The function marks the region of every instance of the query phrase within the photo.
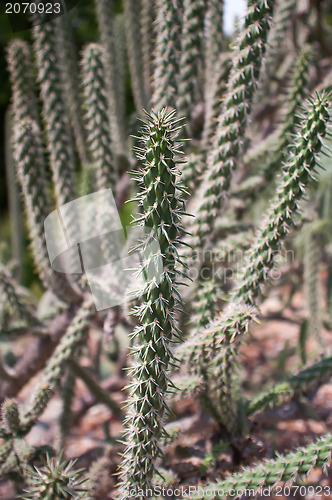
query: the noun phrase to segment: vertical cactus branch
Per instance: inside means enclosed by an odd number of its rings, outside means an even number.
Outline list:
[[[47,138],[47,145],[53,177],[57,201],[58,205],[60,206],[74,199],[75,195],[75,187],[74,171],[75,165],[71,132],[66,107],[64,100],[63,89],[60,72],[56,39],[55,21],[50,22],[33,28],[34,47],[38,69],[38,77],[43,109],[43,116]]]
[[[285,113],[278,140],[274,152],[268,154],[263,166],[264,172],[264,183],[271,180],[283,161],[287,158],[287,153],[288,147],[299,123],[299,119],[298,114],[307,94],[307,86],[309,78],[309,71],[311,56],[309,48],[305,47],[301,52],[298,58],[291,84],[288,92],[287,101],[287,107]]]
[[[204,22],[206,7],[206,0],[183,0],[183,18],[181,38],[181,48],[179,70],[178,97],[176,101],[178,111],[183,115],[189,117],[196,99],[198,90],[197,86],[198,80],[199,66],[203,41]]]
[[[38,122],[38,114],[37,101],[34,89],[33,70],[33,65],[29,47],[27,43],[23,40],[15,39],[9,45],[7,51],[8,66],[12,91],[13,113],[15,120],[20,120],[25,118],[29,118]]]
[[[108,119],[109,115],[107,97],[104,76],[104,51],[102,47],[96,44],[90,44],[84,48],[82,56],[82,80],[84,89],[84,100],[88,133],[88,141],[95,168],[98,190],[106,189],[114,186],[114,170],[111,146],[111,140],[109,123]]]
[[[10,216],[11,242],[12,252],[14,258],[17,263],[17,268],[16,275],[19,281],[21,281],[22,275],[23,251],[24,242],[23,241],[23,230],[20,197],[19,188],[15,171],[12,139],[13,137],[13,118],[12,107],[9,107],[6,112],[5,121],[5,159],[8,199],[8,205]]]
[[[140,2],[136,0],[124,0],[125,23],[127,44],[129,64],[132,84],[132,89],[136,108],[139,114],[141,114],[143,109],[147,103],[145,95],[145,89],[142,70],[143,62],[142,47],[140,25]]]
[[[141,34],[142,46],[143,66],[143,70],[145,89],[145,94],[147,102],[149,103],[151,99],[152,87],[153,65],[153,60],[152,56],[154,49],[155,42],[153,25],[155,21],[155,4],[154,0],[142,0],[141,15]]]
[[[182,8],[183,0],[157,0],[156,37],[156,48],[155,50],[153,92],[152,103],[154,107],[160,109],[166,106],[175,108],[175,99],[177,92],[177,79],[179,72],[179,57],[181,40]]]
[[[83,125],[80,94],[76,91],[79,87],[78,68],[78,64],[71,23],[68,15],[62,15],[55,20],[56,32],[56,36],[61,66],[61,74],[63,86],[65,90],[65,96],[66,104],[69,110],[69,115],[79,157],[83,167],[89,163],[89,156],[86,145],[86,133]]]
[[[120,82],[117,78],[118,74],[116,44],[114,34],[114,0],[95,0],[100,36],[100,40],[105,50],[106,63],[105,70],[105,76],[107,88],[107,94],[109,102],[110,118],[110,122],[112,137],[112,143],[115,149],[116,153],[123,154],[126,144],[125,117],[124,90],[120,88]]]
[[[95,314],[95,308],[92,299],[88,298],[77,311],[77,313],[70,324],[65,334],[57,346],[52,356],[49,360],[43,372],[41,379],[32,396],[22,417],[23,428],[26,433],[43,412],[48,402],[51,398],[66,365],[72,356],[74,356],[77,350],[84,340],[87,334],[91,320]]]
[[[222,105],[221,113],[219,117],[216,134],[208,160],[208,164],[202,187],[203,196],[199,203],[196,220],[192,229],[197,245],[201,246],[205,235],[210,233],[230,185],[232,174],[241,153],[244,134],[252,106],[253,97],[263,58],[267,34],[269,30],[271,17],[273,10],[273,0],[256,0],[249,3],[243,30],[235,48],[234,58],[226,95]]]
[[[123,455],[122,470],[123,475],[122,490],[122,499],[127,498],[127,488],[135,488],[150,487],[153,474],[155,470],[155,460],[160,454],[159,441],[164,432],[162,417],[167,409],[165,397],[169,383],[167,369],[172,356],[169,345],[180,333],[175,324],[175,314],[180,300],[176,290],[177,276],[177,247],[180,243],[182,228],[180,221],[183,210],[180,187],[176,181],[178,173],[176,167],[176,151],[175,136],[177,131],[174,111],[167,113],[166,108],[157,113],[153,112],[147,116],[142,136],[143,148],[137,150],[139,159],[144,163],[144,169],[139,177],[143,190],[139,196],[140,203],[144,211],[141,217],[137,219],[138,224],[142,224],[147,233],[147,239],[142,245],[143,249],[153,238],[161,248],[157,253],[151,253],[144,262],[142,270],[143,275],[147,274],[158,257],[162,259],[160,283],[154,278],[146,283],[142,292],[142,304],[135,311],[140,321],[132,336],[139,341],[132,351],[136,358],[136,362],[131,371],[133,381],[129,385],[129,411],[127,419],[127,446]],[[136,498],[142,499],[137,490]]]
[[[72,288],[64,274],[55,273],[52,271],[47,251],[43,224],[46,217],[51,211],[49,200],[50,196],[47,183],[45,162],[43,155],[43,146],[41,142],[41,131],[36,123],[28,119],[16,123],[14,130],[15,150],[14,148],[15,159],[17,166],[18,177],[22,188],[29,227],[32,249],[35,263],[41,280],[46,288],[50,287],[59,298],[72,302],[78,302],[80,298],[79,294]]]
[[[299,202],[303,196],[304,189],[313,176],[317,162],[316,157],[322,147],[322,140],[326,134],[327,123],[329,119],[329,98],[327,94],[317,95],[315,100],[309,100],[309,108],[303,118],[301,127],[297,134],[294,144],[289,154],[289,158],[284,167],[284,173],[275,198],[264,222],[258,232],[252,247],[248,252],[248,259],[239,284],[232,294],[238,297],[248,304],[254,304],[268,275],[273,265],[274,256],[280,249],[281,243],[289,231],[289,226],[293,224],[294,214],[297,210]]]
[[[272,28],[267,41],[267,46],[265,68],[262,81],[260,82],[260,86],[263,90],[264,83],[274,72],[278,63],[278,59],[280,52],[280,47],[290,38],[288,37],[290,24],[293,18],[296,7],[296,0],[277,0],[276,3],[275,13]]]

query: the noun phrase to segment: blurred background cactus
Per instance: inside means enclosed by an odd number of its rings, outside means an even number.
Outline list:
[[[313,469],[327,470],[331,457],[332,410],[313,403],[322,385],[331,391],[332,277],[331,226],[332,174],[330,111],[332,84],[332,11],[329,1],[250,0],[231,34],[225,28],[227,2],[217,0],[85,0],[58,18],[3,39],[8,81],[2,88],[4,105],[0,129],[5,147],[6,188],[2,189],[7,209],[1,218],[0,267],[0,406],[0,497],[4,499],[154,498],[162,487],[170,488],[165,498],[176,498],[175,489],[192,487],[190,498],[226,498],[233,489],[272,487],[280,483],[303,485]],[[143,256],[138,271],[145,280],[140,291],[113,307],[96,308],[84,266],[81,273],[61,273],[52,269],[44,229],[45,217],[77,198],[111,188],[125,234],[133,218],[144,234],[139,246]],[[87,234],[110,231],[102,206],[99,211],[83,214]],[[278,446],[278,436],[290,420],[289,411],[309,430]],[[115,260],[117,233],[95,249],[97,262]],[[76,240],[78,214],[72,213],[67,238]],[[306,482],[332,488],[332,481],[319,474]],[[286,331],[280,338],[273,337],[276,328]],[[308,444],[303,438],[317,436]]]

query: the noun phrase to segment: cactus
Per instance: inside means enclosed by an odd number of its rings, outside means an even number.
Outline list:
[[[179,69],[178,55],[180,51],[181,30],[182,22],[181,18],[182,14],[182,0],[157,0],[156,5],[156,44],[155,51],[152,105],[157,108],[161,109],[166,106],[175,108],[177,91],[177,77]]]
[[[180,75],[179,76],[178,91],[179,97],[176,102],[177,108],[184,116],[190,116],[199,89],[197,88],[199,68],[199,64],[203,42],[203,29],[206,6],[206,0],[183,0],[183,24],[181,38],[181,54],[179,64]]]
[[[126,423],[128,429],[126,434],[128,443],[123,456],[122,470],[123,476],[123,498],[127,498],[127,488],[139,488],[144,484],[149,488],[155,467],[155,459],[160,453],[158,441],[164,432],[162,418],[167,409],[165,397],[169,383],[167,369],[172,356],[169,343],[181,334],[175,324],[174,313],[179,302],[176,288],[177,276],[177,247],[181,242],[180,238],[182,230],[180,218],[183,213],[183,202],[181,198],[181,188],[177,183],[176,155],[177,149],[175,112],[164,109],[156,113],[147,114],[141,141],[144,147],[135,149],[145,169],[137,175],[143,189],[138,198],[144,212],[135,222],[144,224],[144,229],[148,232],[146,244],[152,238],[156,240],[160,248],[159,253],[162,257],[160,282],[156,285],[155,278],[147,282],[142,292],[142,305],[135,308],[135,313],[139,319],[139,323],[133,334],[134,338],[138,339],[138,344],[132,350],[132,354],[138,358],[131,370],[132,381],[129,387],[129,411]],[[149,267],[155,265],[158,254],[150,253],[141,272],[149,272]]]
[[[82,498],[86,498],[86,491],[84,487],[84,478],[80,477],[80,473],[85,469],[74,469],[76,460],[68,461],[63,461],[61,453],[58,458],[51,458],[48,456],[45,464],[41,467],[30,471],[28,477],[28,483],[29,487],[25,491],[25,493],[22,499],[31,500],[36,498],[54,500],[59,499]]]
[[[273,12],[273,2],[265,1],[249,3],[243,30],[237,42],[235,50],[235,56],[229,78],[226,96],[222,104],[222,111],[219,115],[215,138],[207,161],[208,166],[204,175],[194,224],[192,230],[194,237],[193,243],[199,247],[203,241],[203,237],[210,232],[214,221],[219,212],[223,200],[230,186],[231,177],[242,148],[242,139],[250,113],[254,94],[265,48],[265,43],[270,24],[271,16]]]
[[[104,54],[102,47],[95,44],[90,44],[84,50],[82,60],[82,66],[84,93],[84,97],[86,113],[86,119],[88,131],[88,138],[91,154],[93,158],[98,189],[106,189],[114,185],[114,165],[111,147],[111,134],[108,119],[109,114],[106,89],[105,87],[104,70],[105,65]]]
[[[331,458],[331,452],[332,436],[327,434],[305,448],[301,448],[294,452],[284,456],[280,456],[273,460],[265,461],[265,463],[258,465],[252,468],[246,468],[236,474],[228,476],[223,482],[212,484],[205,488],[201,488],[202,492],[192,496],[192,500],[202,500],[205,498],[210,498],[217,500],[224,498],[233,492],[239,490],[249,490],[253,492],[257,492],[263,488],[273,487],[281,482],[287,482],[290,486],[298,478],[308,475],[315,467],[319,467],[324,470],[329,466]],[[217,494],[211,496],[211,491],[215,491]]]

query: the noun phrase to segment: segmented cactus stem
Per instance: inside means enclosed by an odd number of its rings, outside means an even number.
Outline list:
[[[57,202],[59,206],[67,203],[71,201],[75,198],[75,180],[74,173],[75,167],[73,145],[70,125],[65,105],[58,50],[56,39],[56,29],[55,21],[33,27],[34,48],[38,69],[38,76],[43,112],[43,118],[46,131],[47,145],[52,172]]]
[[[177,79],[179,72],[179,56],[181,48],[181,35],[183,0],[156,0],[156,26],[155,30],[156,36],[156,42],[154,66],[152,105],[159,110],[167,106],[175,109],[176,103],[175,101],[177,93]]]
[[[232,175],[240,155],[245,130],[252,107],[253,98],[259,75],[265,49],[266,38],[270,27],[270,22],[273,11],[273,2],[269,0],[258,0],[249,3],[244,25],[235,48],[233,62],[226,93],[219,115],[215,138],[211,147],[211,151],[208,157],[206,172],[203,179],[201,194],[196,211],[196,218],[191,230],[194,236],[193,243],[201,247],[205,237],[213,229],[215,221],[219,213],[226,194],[229,189]]]
[[[113,187],[115,179],[114,165],[111,148],[111,134],[109,122],[109,111],[104,77],[105,55],[103,48],[97,44],[89,44],[84,49],[82,56],[82,81],[84,93],[85,115],[88,132],[88,139],[91,155],[94,161],[94,165],[97,184],[97,188],[101,190]]]
[[[124,0],[125,23],[128,55],[132,85],[132,89],[135,103],[138,114],[142,114],[142,110],[147,106],[147,100],[145,94],[145,88],[142,69],[143,63],[142,44],[141,40],[140,21],[140,9],[141,11],[140,3],[136,0]]]
[[[105,68],[105,75],[110,114],[110,122],[112,137],[112,142],[116,153],[121,154],[126,150],[126,138],[125,115],[124,92],[121,86],[122,78],[118,79],[118,75],[117,56],[114,29],[114,0],[95,0],[97,17],[100,35],[100,41],[105,50],[106,65]]]
[[[143,226],[147,234],[142,246],[148,254],[145,259],[141,271],[147,280],[142,292],[142,305],[133,310],[139,319],[139,323],[132,335],[136,342],[131,354],[136,357],[131,372],[131,382],[129,386],[128,415],[126,421],[127,446],[123,454],[122,471],[122,499],[128,498],[128,488],[136,488],[136,498],[142,498],[137,488],[149,487],[156,467],[155,460],[160,454],[159,440],[164,435],[163,416],[168,409],[165,399],[170,382],[168,372],[168,366],[173,357],[169,346],[180,333],[176,325],[175,312],[180,303],[180,299],[177,293],[177,247],[180,243],[182,228],[180,219],[183,214],[183,202],[181,196],[181,188],[177,182],[178,171],[176,167],[177,159],[176,128],[175,112],[164,109],[156,113],[147,114],[141,138],[142,148],[136,148],[138,157],[145,167],[137,175],[143,191],[137,196],[144,213],[135,221]],[[151,241],[156,242],[161,249],[149,250],[148,246]],[[154,267],[161,272],[160,281],[156,279],[155,270],[151,279],[151,271]]]
[[[250,490],[259,493],[262,488],[272,487],[282,482],[287,482],[288,486],[294,483],[296,479],[307,476],[314,468],[321,468],[324,472],[329,465],[331,460],[332,434],[326,434],[304,448],[300,448],[294,452],[281,456],[279,454],[275,460],[267,460],[263,463],[255,466],[251,468],[247,467],[238,473],[229,476],[223,481],[209,485],[200,489],[201,491],[191,497],[192,500],[203,500],[206,498],[217,500],[223,499],[235,491],[246,491]],[[211,491],[217,493],[211,495]]]

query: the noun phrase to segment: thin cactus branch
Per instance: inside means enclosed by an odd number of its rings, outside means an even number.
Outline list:
[[[179,57],[181,46],[181,32],[182,20],[183,0],[156,0],[156,43],[154,65],[153,92],[152,101],[153,106],[159,110],[167,106],[175,109],[177,90],[177,79],[179,72]]]
[[[51,268],[46,246],[43,223],[46,217],[51,211],[49,204],[49,196],[45,162],[43,154],[43,147],[41,141],[41,131],[36,123],[27,119],[17,123],[14,129],[15,133],[15,151],[14,151],[17,168],[18,177],[22,188],[29,227],[33,254],[36,266],[38,270],[40,278],[46,288],[50,287],[59,298],[72,302],[79,302],[81,299],[79,294],[67,280],[66,275],[54,272]]]
[[[34,48],[38,69],[38,77],[43,110],[43,117],[46,131],[47,141],[47,145],[52,172],[57,202],[59,206],[67,203],[73,200],[75,196],[75,187],[74,168],[75,170],[72,136],[64,99],[56,37],[55,21],[33,27]]]
[[[308,48],[304,48],[299,55],[292,80],[287,97],[287,107],[276,146],[272,154],[267,155],[265,163],[263,167],[264,175],[264,184],[268,181],[272,180],[275,173],[280,167],[280,165],[287,157],[288,148],[292,141],[293,136],[299,123],[299,113],[302,105],[308,92],[307,87],[308,86],[310,62],[312,55]]]
[[[79,72],[78,63],[71,21],[68,15],[62,15],[55,20],[56,39],[60,56],[61,72],[62,83],[65,90],[65,100],[68,107],[70,120],[80,161],[85,169],[89,162],[89,156],[86,144],[86,132],[83,125],[82,114],[81,97],[77,90],[79,87]]]
[[[331,460],[332,434],[326,434],[304,448],[300,448],[295,451],[283,456],[278,456],[273,460],[268,460],[251,468],[247,467],[238,473],[227,477],[224,481],[214,483],[200,489],[198,493],[191,496],[191,500],[202,500],[206,498],[214,500],[218,500],[226,498],[233,492],[239,490],[249,490],[258,493],[263,488],[272,487],[282,482],[287,482],[288,486],[294,483],[296,479],[305,477],[315,468],[321,468],[324,472],[329,465]],[[217,492],[211,495],[211,491]]]
[[[299,393],[303,393],[316,386],[329,378],[332,372],[332,357],[327,357],[302,370],[297,374],[292,376],[286,381],[278,384],[258,394],[251,400],[247,406],[246,412],[248,416],[252,416],[257,412],[261,412],[268,407],[277,406],[284,403]]]
[[[309,100],[309,105],[302,120],[301,126],[295,138],[294,145],[289,154],[289,158],[284,167],[283,177],[275,198],[265,220],[258,232],[254,243],[247,256],[248,262],[244,268],[240,282],[233,293],[233,297],[237,296],[249,304],[253,304],[273,265],[274,256],[280,249],[281,243],[288,233],[290,227],[294,222],[294,214],[298,209],[299,202],[302,198],[307,184],[312,180],[317,163],[317,155],[322,147],[322,141],[327,132],[327,124],[329,120],[329,96],[325,94],[317,94],[316,98]]]
[[[142,69],[143,63],[142,44],[140,26],[141,6],[139,1],[135,0],[124,0],[125,25],[126,31],[127,44],[129,64],[132,84],[132,89],[135,103],[138,114],[141,115],[143,110],[147,104],[147,100],[145,94],[145,88]]]
[[[200,60],[203,42],[204,22],[206,7],[206,0],[183,0],[183,14],[181,40],[181,48],[179,65],[178,94],[176,100],[176,105],[179,112],[184,116],[190,117],[192,110],[197,99],[198,87],[197,89]]]
[[[105,50],[106,63],[105,70],[105,75],[110,114],[110,124],[112,136],[112,143],[115,149],[115,153],[123,154],[126,149],[126,133],[125,120],[124,91],[120,86],[120,82],[117,77],[118,73],[116,45],[114,33],[114,0],[95,0],[100,36],[100,40]]]
[[[122,470],[122,498],[127,498],[129,488],[149,487],[155,470],[155,458],[160,455],[159,439],[164,435],[163,416],[168,409],[165,398],[170,382],[167,370],[172,357],[169,344],[181,334],[175,324],[175,312],[181,302],[177,292],[177,248],[182,231],[180,218],[183,213],[183,202],[181,198],[181,188],[177,182],[176,157],[178,146],[175,142],[177,129],[176,125],[175,114],[164,109],[157,113],[147,114],[142,136],[143,148],[136,148],[139,159],[143,162],[144,168],[137,176],[143,189],[138,198],[144,212],[137,220],[147,232],[147,240],[142,243],[142,248],[149,252],[141,270],[143,274],[149,276],[149,270],[156,268],[161,270],[160,283],[155,278],[148,280],[142,291],[142,305],[133,310],[139,319],[139,323],[132,336],[139,341],[131,352],[137,359],[131,370],[131,382],[129,386],[128,415],[126,422],[127,445],[123,455]],[[160,249],[150,250],[147,246],[151,240],[157,242]],[[142,497],[137,490],[137,499]]]
[[[34,87],[33,70],[33,65],[29,45],[24,41],[19,39],[15,39],[8,45],[7,54],[8,66],[11,84],[12,92],[13,111],[14,119],[17,121],[25,118],[29,118],[38,122],[39,117],[38,113],[37,100]]]
[[[247,125],[251,110],[255,91],[265,50],[265,44],[273,11],[273,1],[258,0],[250,2],[242,31],[235,48],[233,62],[225,98],[222,105],[215,136],[208,159],[206,172],[204,177],[195,221],[191,230],[194,236],[193,243],[200,247],[204,241],[204,236],[210,233],[229,188],[233,171],[241,154],[244,133]]]
[[[111,148],[111,135],[109,121],[109,113],[104,76],[105,54],[103,49],[100,45],[94,44],[90,44],[85,47],[82,56],[82,79],[84,91],[84,99],[86,115],[85,116],[87,124],[88,134],[88,140],[92,157],[94,161],[95,172],[97,183],[97,188],[100,190],[109,188],[114,186],[115,177],[113,160]]]

